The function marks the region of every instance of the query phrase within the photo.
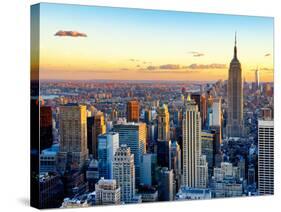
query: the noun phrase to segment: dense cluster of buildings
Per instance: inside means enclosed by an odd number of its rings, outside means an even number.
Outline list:
[[[242,70],[238,58],[235,40],[234,56],[229,69],[229,79],[211,84],[202,84],[198,85],[167,82],[152,83],[148,82],[72,82],[43,82],[42,87],[42,94],[54,96],[50,99],[44,96],[40,108],[40,203],[43,208],[58,207],[84,207],[94,205],[123,204],[147,202],[202,199],[273,194],[274,190],[273,161],[274,137],[273,114],[273,85],[269,83],[260,83],[258,71],[256,74],[257,82],[249,83],[242,80]]]

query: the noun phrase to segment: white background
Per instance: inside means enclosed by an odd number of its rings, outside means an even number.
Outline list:
[[[29,77],[30,17],[30,5],[39,1],[15,0],[2,0],[0,7],[0,90],[0,176],[0,211],[35,211],[34,208],[29,207],[29,127],[30,123],[29,118]],[[73,3],[80,4],[113,6],[188,11],[266,16],[275,16],[275,148],[275,195],[266,197],[238,198],[213,200],[164,203],[117,206],[98,207],[83,209],[83,211],[92,211],[94,210],[99,212],[116,211],[128,212],[133,210],[137,212],[146,210],[151,211],[229,211],[274,211],[279,210],[280,200],[280,129],[280,96],[280,87],[281,83],[280,74],[280,53],[281,7],[278,0],[63,0],[50,0],[47,2]],[[76,212],[79,209],[69,209]]]

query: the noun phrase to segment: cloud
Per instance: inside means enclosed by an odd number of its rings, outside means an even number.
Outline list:
[[[224,69],[228,67],[224,64],[218,64],[215,63],[211,64],[192,64],[186,67],[189,69]]]
[[[191,70],[208,69],[224,69],[228,67],[224,64],[220,64],[214,63],[212,64],[192,64],[187,66],[178,64],[166,64],[158,66],[155,66],[151,65],[146,67],[146,70],[181,70]]]
[[[188,67],[186,66],[182,66],[178,64],[163,64],[165,65],[155,66],[151,65],[146,68],[148,70],[175,70],[184,69]]]
[[[170,69],[174,70],[178,69],[182,69],[185,67],[183,67],[178,64],[167,64],[159,66],[160,69]]]
[[[86,37],[88,36],[84,33],[79,32],[75,31],[65,31],[61,30],[57,32],[56,32],[54,36],[62,36],[77,37]]]
[[[263,56],[268,57],[272,55],[269,53],[267,53]]]
[[[149,66],[148,65],[147,70],[155,70],[160,68],[157,66]]]
[[[206,54],[202,53],[196,51],[192,51],[188,53],[192,54],[193,57],[199,57],[206,56],[204,55]]]

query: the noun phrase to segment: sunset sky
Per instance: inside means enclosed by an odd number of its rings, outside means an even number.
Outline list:
[[[244,76],[248,82],[254,80],[254,71],[258,65],[260,69],[261,81],[273,81],[273,18],[242,16],[221,15],[196,13],[133,9],[53,4],[43,3],[40,8],[40,79],[77,79],[81,80],[102,79],[147,80],[182,80],[211,81],[221,79],[227,79],[229,64],[233,56],[234,35],[237,30],[238,50],[238,57],[241,63]]]

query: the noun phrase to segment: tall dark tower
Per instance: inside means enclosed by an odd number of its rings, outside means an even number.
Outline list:
[[[238,137],[242,135],[243,129],[243,93],[242,72],[241,65],[237,57],[237,47],[236,34],[235,32],[235,37],[234,56],[230,64],[228,75],[227,95],[228,103],[228,111],[227,109],[228,117],[227,121],[226,132],[228,137]]]

